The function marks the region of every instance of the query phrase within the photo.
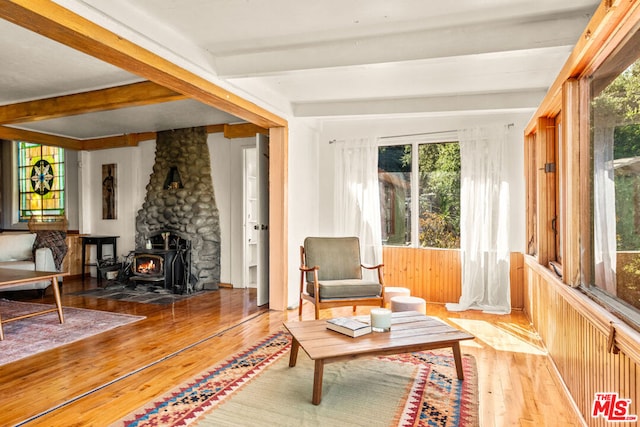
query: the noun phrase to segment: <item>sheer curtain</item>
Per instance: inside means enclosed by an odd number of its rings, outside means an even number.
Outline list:
[[[616,262],[617,256],[616,233],[616,210],[613,156],[614,138],[614,123],[607,123],[607,118],[596,114],[594,118],[594,136],[593,151],[594,173],[593,182],[594,194],[593,198],[594,202],[594,249],[595,271],[595,283],[614,295],[616,294]]]
[[[382,262],[381,226],[378,175],[378,153],[377,140],[373,138],[361,138],[345,141],[338,141],[334,143],[335,186],[334,191],[334,222],[336,229],[336,234],[342,236],[356,236],[360,238],[361,256],[364,265],[376,265]]]
[[[446,308],[451,311],[463,311],[469,309],[478,309],[488,312],[504,314],[510,313],[509,257],[510,251],[508,239],[509,225],[509,187],[506,180],[504,162],[510,160],[505,158],[507,128],[503,126],[468,129],[459,131],[461,159],[461,237],[462,293],[459,303],[447,303]]]

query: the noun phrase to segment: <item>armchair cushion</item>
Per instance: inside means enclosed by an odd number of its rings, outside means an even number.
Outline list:
[[[377,282],[366,281],[358,279],[347,279],[343,280],[327,280],[319,281],[319,291],[321,300],[346,298],[350,299],[359,298],[368,298],[372,296],[378,296],[382,295],[382,285]],[[306,288],[308,294],[314,297],[314,284],[308,281]]]

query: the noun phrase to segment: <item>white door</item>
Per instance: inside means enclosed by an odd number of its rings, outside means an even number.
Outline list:
[[[258,246],[257,251],[258,255],[257,274],[257,305],[261,306],[269,303],[269,140],[267,136],[258,134],[256,140],[257,157],[256,162],[257,191],[258,207]]]
[[[256,164],[257,158],[257,149],[254,147],[247,147],[243,149],[243,195],[244,199],[243,208],[243,262],[242,279],[244,288],[257,288],[258,247],[259,231],[257,173],[257,168]]]

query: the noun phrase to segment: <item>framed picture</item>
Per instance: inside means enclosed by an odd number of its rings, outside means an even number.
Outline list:
[[[103,219],[117,219],[117,164],[104,164],[102,167],[102,207]]]

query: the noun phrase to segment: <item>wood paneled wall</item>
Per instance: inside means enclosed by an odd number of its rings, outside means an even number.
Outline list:
[[[616,392],[622,397],[631,399],[630,414],[640,415],[640,369],[638,357],[640,353],[640,343],[635,332],[621,329],[622,325],[616,324],[604,310],[594,310],[593,303],[578,290],[563,284],[533,258],[528,256],[525,260],[525,311],[530,318],[534,327],[538,331],[561,378],[561,384],[567,388],[577,408],[588,426],[599,426],[610,425],[601,417],[594,419],[591,414],[595,393]],[[614,336],[614,342],[620,351],[616,354],[610,351],[609,342],[613,330],[617,331]]]
[[[67,238],[66,240],[68,248],[68,251],[63,261],[63,270],[69,272],[69,274],[73,276],[81,274],[82,261],[81,260],[81,240],[79,234],[67,234]]]
[[[421,297],[430,302],[437,303],[458,302],[461,295],[461,267],[459,250],[384,246],[383,255],[385,286],[399,286],[409,288],[412,295]],[[510,257],[511,269],[510,279],[511,283],[511,301],[513,309],[522,309],[524,300],[523,287],[523,254],[513,252]]]

